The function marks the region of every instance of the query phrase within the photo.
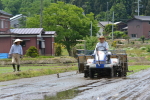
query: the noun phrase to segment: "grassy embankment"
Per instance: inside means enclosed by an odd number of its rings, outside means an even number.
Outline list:
[[[39,66],[34,65],[33,67],[32,65],[28,66],[29,65],[23,66],[21,68],[21,72],[11,72],[13,71],[12,67],[0,67],[0,81],[5,81],[17,79],[24,78],[29,78],[39,76],[48,75],[60,73],[66,72],[70,71],[77,70],[77,66],[61,66],[46,64],[48,65],[41,66],[37,65]]]
[[[21,64],[21,72],[13,72],[13,68],[12,67],[10,64],[11,64],[11,59],[8,59],[0,60],[1,61],[0,70],[0,81],[6,81],[15,79],[26,78],[34,77],[39,76],[55,74],[60,73],[71,71],[77,70],[77,68],[78,68],[76,63],[73,62],[77,61],[73,58],[71,57],[47,57],[49,58],[45,57],[40,57],[36,58],[25,58],[21,61],[25,63],[23,64]],[[4,64],[1,62],[5,62]]]

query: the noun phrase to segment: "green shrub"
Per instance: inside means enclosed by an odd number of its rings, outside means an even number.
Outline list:
[[[147,50],[147,52],[150,52],[150,47],[148,47]]]
[[[117,41],[113,41],[111,45],[111,46],[116,48],[117,44]]]
[[[62,46],[59,44],[55,44],[55,56],[61,56],[62,54]]]
[[[144,35],[143,37],[142,35],[140,38],[144,44],[145,39]]]
[[[38,50],[35,46],[31,46],[26,52],[26,56],[32,57],[36,57],[39,56]]]
[[[146,50],[146,47],[140,47],[140,50]]]
[[[135,44],[134,40],[133,42],[132,40],[131,44]]]

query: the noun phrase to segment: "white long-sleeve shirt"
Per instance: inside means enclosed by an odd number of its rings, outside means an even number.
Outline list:
[[[23,53],[22,46],[20,45],[13,44],[11,47],[9,54],[13,54],[17,53],[18,54],[23,55]]]
[[[100,46],[105,47],[107,51],[109,48],[109,46],[107,42],[105,40],[103,43],[99,42],[97,43],[93,54],[95,55],[96,53],[96,48]]]

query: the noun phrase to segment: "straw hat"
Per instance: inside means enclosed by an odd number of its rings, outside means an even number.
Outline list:
[[[105,37],[104,36],[100,36],[99,39],[105,39]]]
[[[18,42],[22,42],[24,40],[18,39],[17,38],[14,42],[14,43]]]

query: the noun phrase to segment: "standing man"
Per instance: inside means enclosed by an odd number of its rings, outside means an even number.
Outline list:
[[[14,42],[14,43],[11,47],[9,54],[12,58],[12,65],[15,73],[16,69],[15,64],[17,64],[17,71],[20,71],[20,58],[24,57],[23,56],[23,52],[22,47],[20,44],[23,40],[19,39],[16,39]]]

